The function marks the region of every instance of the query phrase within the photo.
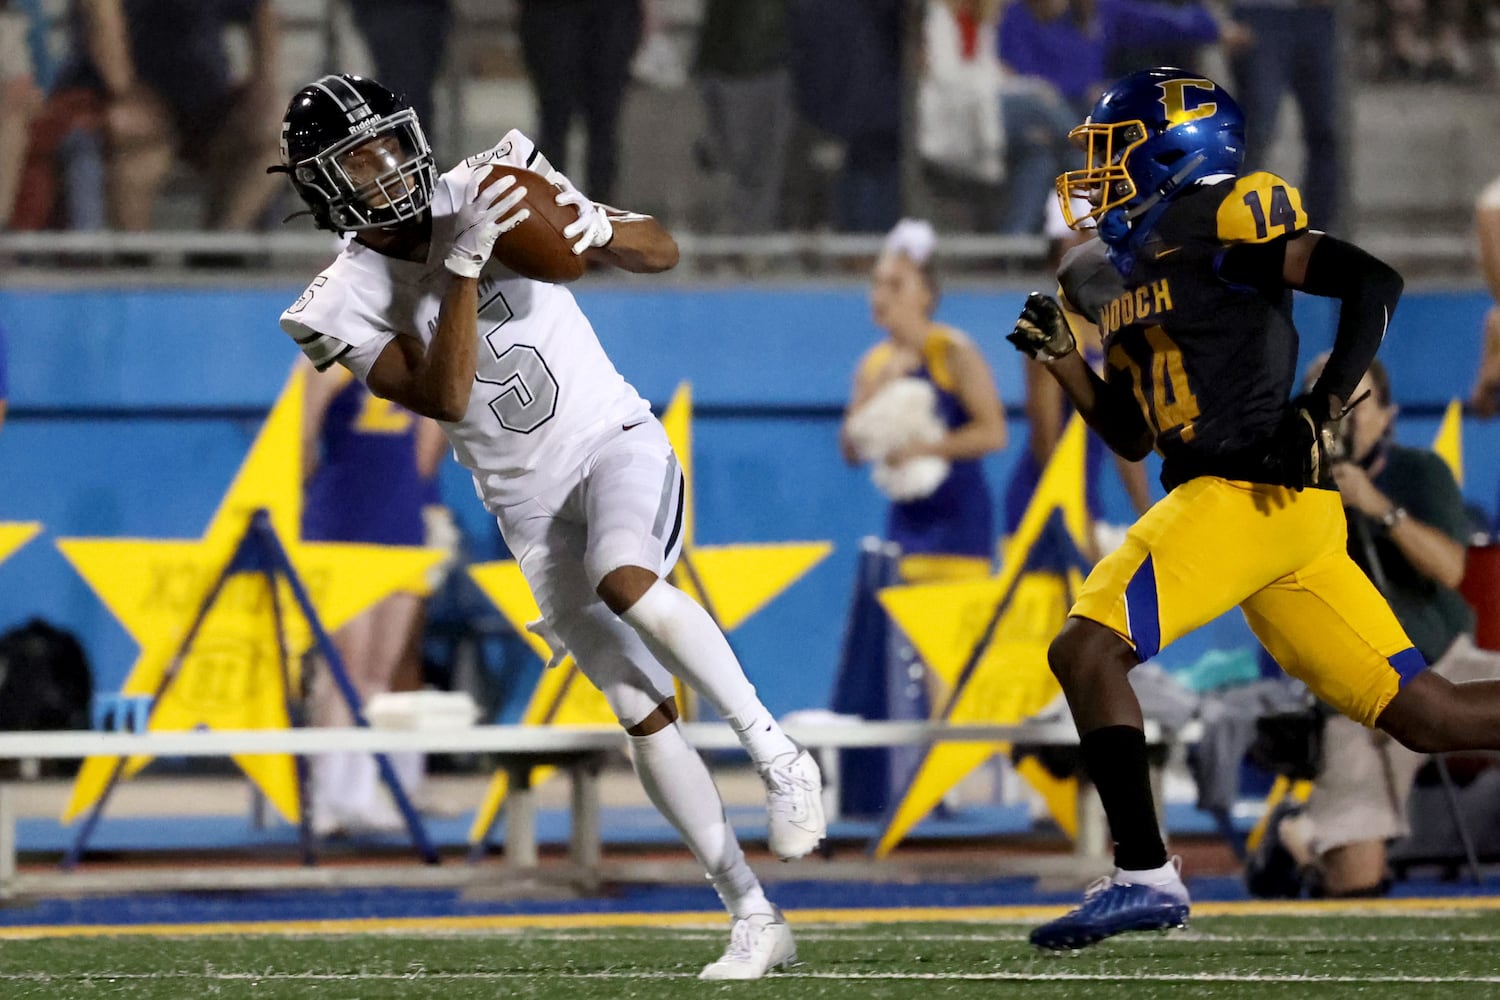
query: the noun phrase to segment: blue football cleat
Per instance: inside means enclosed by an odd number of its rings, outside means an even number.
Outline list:
[[[1061,917],[1037,928],[1030,934],[1030,943],[1042,949],[1057,951],[1083,948],[1120,933],[1135,931],[1161,930],[1185,925],[1190,907],[1186,897],[1146,885],[1116,882],[1105,877],[1090,887],[1081,906]]]

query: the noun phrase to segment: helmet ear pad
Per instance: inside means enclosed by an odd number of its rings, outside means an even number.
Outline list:
[[[1238,174],[1242,168],[1244,151],[1243,134],[1232,129],[1197,128],[1195,124],[1157,130],[1139,147],[1131,151],[1125,165],[1135,184],[1136,192],[1129,207],[1161,199],[1169,199],[1185,187],[1207,176],[1218,174]],[[1196,136],[1182,135],[1183,132],[1198,132]]]

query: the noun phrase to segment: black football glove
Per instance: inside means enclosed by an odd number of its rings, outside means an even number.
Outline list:
[[[1054,361],[1074,351],[1076,343],[1062,308],[1056,299],[1039,292],[1031,292],[1011,332],[1005,336],[1019,350],[1035,360],[1046,362]]]
[[[1266,459],[1267,471],[1273,482],[1299,490],[1328,480],[1333,462],[1342,456],[1342,443],[1339,433],[1339,422],[1349,408],[1333,413],[1330,397],[1321,393],[1306,393],[1293,398],[1271,440]]]

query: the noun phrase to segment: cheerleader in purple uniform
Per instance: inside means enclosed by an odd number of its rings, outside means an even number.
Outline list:
[[[932,264],[935,236],[928,222],[903,220],[891,233],[873,272],[871,296],[872,319],[888,335],[860,359],[841,434],[841,450],[848,463],[872,462],[875,484],[892,500],[887,521],[887,539],[901,546],[904,575],[910,578],[985,573],[993,559],[995,539],[991,499],[981,464],[984,456],[1006,446],[1004,414],[991,371],[981,352],[963,332],[932,321],[939,294]]]
[[[442,435],[435,424],[371,393],[339,366],[318,374],[308,362],[300,361],[308,373],[303,426],[304,496],[302,531],[303,540],[407,546],[424,545],[423,508],[429,497],[438,450],[420,443]],[[364,706],[373,696],[389,690],[420,622],[427,588],[423,580],[413,580],[411,588],[394,593],[339,629],[332,639]],[[401,820],[392,803],[380,793],[374,758],[366,752],[317,754],[313,762],[311,803],[314,828],[321,835],[402,828]],[[353,723],[349,711],[326,669],[316,673],[311,682],[311,720],[313,725],[344,726]],[[414,791],[421,775],[421,755],[391,754],[391,760],[408,792]]]

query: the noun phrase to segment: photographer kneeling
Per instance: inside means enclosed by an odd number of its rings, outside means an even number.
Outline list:
[[[1456,481],[1444,460],[1431,450],[1405,447],[1394,443],[1395,407],[1386,368],[1376,359],[1352,396],[1357,402],[1341,427],[1345,453],[1333,469],[1348,521],[1349,553],[1388,600],[1411,641],[1439,674],[1455,682],[1500,676],[1500,654],[1477,649],[1472,640],[1474,614],[1456,589],[1463,577],[1471,521]],[[1303,810],[1282,820],[1278,830],[1283,845],[1329,897],[1378,895],[1386,890],[1386,844],[1409,834],[1405,807],[1414,776],[1426,757],[1405,748],[1379,730],[1368,729],[1338,714],[1326,719],[1319,772]],[[1306,380],[1310,385],[1322,369],[1323,356],[1313,362]]]

